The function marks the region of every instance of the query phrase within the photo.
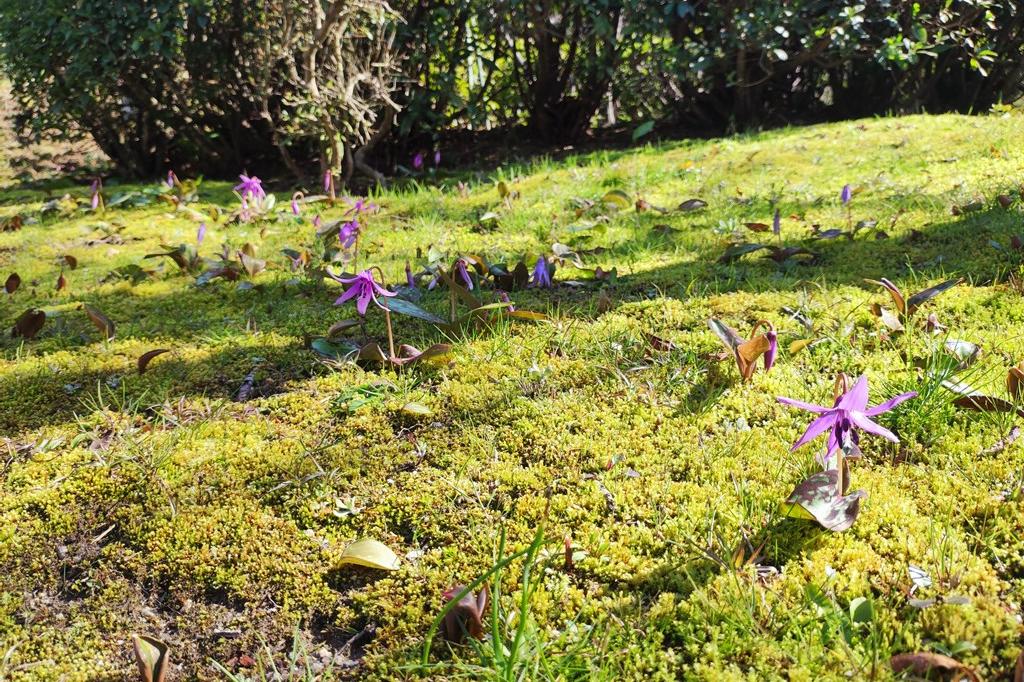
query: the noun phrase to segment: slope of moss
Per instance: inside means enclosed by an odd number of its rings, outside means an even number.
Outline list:
[[[213,661],[248,677],[286,659],[294,640],[310,655],[299,666],[333,678],[390,679],[415,675],[424,635],[451,585],[470,582],[493,565],[502,532],[509,552],[524,548],[542,525],[551,557],[528,604],[533,678],[768,680],[886,679],[890,655],[911,651],[951,651],[986,679],[1008,679],[1021,648],[1024,589],[1024,452],[1016,442],[993,447],[1015,427],[1012,415],[961,411],[927,373],[949,338],[977,342],[983,353],[963,378],[999,396],[1006,367],[1024,359],[1024,308],[1017,280],[1023,255],[1010,242],[1021,230],[1020,202],[1003,209],[994,197],[1020,193],[1024,119],[942,116],[853,122],[583,156],[480,173],[441,173],[379,192],[360,256],[398,284],[407,259],[420,268],[428,249],[530,263],[557,242],[572,245],[588,267],[617,268],[618,280],[598,285],[569,264],[558,269],[556,289],[513,292],[517,308],[547,313],[549,322],[515,322],[446,336],[423,321],[394,317],[398,340],[421,346],[448,339],[454,352],[443,362],[403,370],[322,362],[303,342],[353,312],[333,307],[337,286],[298,279],[279,250],[314,245],[311,213],[258,223],[210,223],[201,255],[251,242],[272,265],[249,288],[219,279],[201,287],[166,259],[142,259],[164,244],[194,243],[196,222],[163,204],[39,214],[49,197],[87,195],[82,187],[8,188],[0,196],[0,217],[29,217],[20,231],[0,233],[0,276],[18,272],[22,288],[0,299],[0,315],[8,326],[27,308],[43,308],[49,318],[36,339],[0,338],[0,677],[15,680],[121,679],[132,671],[130,634],[148,633],[168,641],[180,679],[221,679]],[[872,404],[909,389],[923,394],[878,419],[902,438],[900,446],[866,435],[852,481],[868,493],[854,527],[837,534],[779,515],[779,504],[815,465],[815,447],[788,452],[811,416],[776,403],[776,395],[825,404],[839,371],[869,376]],[[705,321],[713,315],[745,334],[761,318],[778,328],[782,349],[777,366],[742,384]],[[887,334],[870,304],[891,305],[884,291],[863,281],[885,276],[910,293],[955,276],[964,282],[924,305],[948,331]],[[719,263],[729,239],[774,240],[743,225],[770,222],[775,205],[782,211],[782,243],[815,251],[814,261],[776,263],[757,254]],[[698,196],[709,205],[695,212],[577,212],[581,199],[596,200],[613,188],[665,208]],[[402,557],[401,569],[387,573],[340,564],[345,545],[361,536],[378,539]],[[438,644],[427,676],[485,676],[475,650]],[[205,183],[193,208],[231,207],[230,184]],[[502,610],[517,612],[522,561],[503,574]],[[910,565],[927,570],[933,584],[912,595],[937,601],[925,609],[910,604]],[[860,221],[878,221],[852,238],[812,239],[812,226],[843,229]],[[115,339],[104,341],[80,307],[100,309],[118,325]],[[133,263],[153,272],[141,282],[112,281],[109,272]],[[870,622],[849,624],[850,602],[863,596],[872,602]],[[135,359],[154,347],[171,349],[139,375]],[[426,292],[422,306],[445,315],[447,293]],[[78,259],[61,291],[54,288],[66,254]],[[367,332],[382,340],[384,319],[371,309]],[[760,547],[756,562],[733,561],[737,548]],[[354,649],[343,645],[370,624],[375,635]],[[480,231],[478,217],[493,209],[499,227]],[[500,178],[517,195],[504,206],[495,184]],[[857,188],[847,211],[838,200],[845,183]],[[560,559],[564,541],[577,553],[570,568]],[[252,398],[235,400],[251,372]],[[671,342],[671,350],[651,346],[648,333]],[[412,401],[428,408],[428,416],[402,409]],[[342,215],[341,206],[321,209],[326,220]],[[979,200],[978,210],[951,212]]]

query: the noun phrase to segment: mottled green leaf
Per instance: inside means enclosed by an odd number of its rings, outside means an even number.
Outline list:
[[[447,324],[444,319],[418,306],[410,301],[396,297],[385,299],[384,303],[391,312],[393,312],[415,318],[435,324]]]
[[[837,494],[838,474],[835,469],[817,473],[812,475],[799,484],[782,506],[783,515],[816,521],[827,530],[842,531],[851,527],[859,513],[861,500],[868,494],[864,491],[858,490],[844,496]]]

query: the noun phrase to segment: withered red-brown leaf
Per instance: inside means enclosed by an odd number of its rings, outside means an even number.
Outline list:
[[[1006,382],[1007,391],[1012,399],[1019,401],[1024,397],[1024,361],[1015,366],[1010,368],[1007,373]]]
[[[745,227],[755,232],[766,232],[771,229],[770,225],[764,223],[756,222],[748,222],[744,223]]]
[[[83,304],[83,308],[87,315],[94,325],[107,340],[114,338],[116,332],[114,323],[105,315],[97,309],[89,305]]]
[[[32,339],[42,328],[46,320],[46,314],[42,310],[34,309],[29,309],[19,316],[15,322],[11,334],[12,338],[20,336],[26,339]]]
[[[654,350],[664,352],[670,351],[676,348],[675,344],[668,340],[650,333],[645,332],[644,335],[648,343]]]
[[[137,364],[138,372],[140,375],[144,373],[148,367],[149,363],[156,357],[162,354],[169,352],[169,349],[155,349],[146,352],[138,358]]]
[[[330,327],[327,333],[327,337],[331,337],[348,334],[360,326],[360,321],[353,319],[346,319],[335,323]]]
[[[997,200],[1000,206],[1004,209],[1008,209],[1014,202],[1013,198],[1010,195],[1002,194],[997,196]]]
[[[886,278],[878,280],[865,279],[866,282],[880,286],[886,289],[889,293],[899,313],[903,315],[907,315],[907,305],[903,294],[898,287]]]
[[[478,640],[483,637],[483,628],[482,615],[487,603],[487,593],[486,588],[477,596],[468,591],[446,614],[443,623],[443,635],[449,642],[460,643],[464,642],[467,635]],[[445,600],[450,601],[466,588],[462,585],[457,585],[444,593]]]
[[[18,231],[22,228],[23,222],[22,215],[18,214],[9,218],[3,222],[1,231],[6,232]]]
[[[16,273],[11,273],[5,281],[4,289],[7,294],[13,294],[19,287],[21,283],[21,277]]]
[[[908,670],[918,675],[925,675],[935,670],[953,673],[962,676],[953,679],[965,679],[978,682],[979,678],[975,672],[955,659],[945,655],[931,652],[916,652],[895,655],[890,659],[890,664],[894,672],[898,673]]]
[[[67,284],[66,278],[63,272],[61,272],[57,280],[56,287],[56,291],[60,291],[66,288]]]
[[[767,337],[762,334],[737,346],[735,350],[737,364],[744,381],[748,381],[752,376],[758,359],[768,351],[770,347],[770,343]]]
[[[69,254],[65,254],[63,257],[64,262],[73,270],[77,268],[78,264],[77,258]]]

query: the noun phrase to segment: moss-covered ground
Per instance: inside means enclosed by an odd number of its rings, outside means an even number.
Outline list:
[[[291,271],[281,248],[318,250],[311,216],[337,219],[347,206],[307,205],[301,221],[288,214],[249,223],[209,222],[201,256],[250,243],[269,264],[250,284],[216,279],[202,286],[166,258],[143,260],[161,246],[195,243],[196,219],[160,200],[90,211],[87,184],[59,180],[2,189],[0,217],[22,216],[22,229],[0,233],[0,278],[17,271],[22,286],[0,300],[6,330],[28,308],[42,308],[48,320],[35,338],[0,338],[0,680],[121,680],[133,675],[131,634],[152,634],[171,645],[172,679],[269,678],[275,665],[286,680],[293,647],[295,679],[453,677],[759,680],[888,679],[894,653],[948,652],[987,680],[1010,679],[1021,646],[1024,591],[1024,459],[1011,414],[958,409],[935,377],[950,338],[980,344],[982,354],[960,377],[999,397],[1007,367],[1024,359],[1024,306],[1018,276],[1024,255],[1010,243],[1023,229],[1024,118],[941,116],[847,122],[718,140],[679,143],[463,172],[441,170],[398,182],[371,197],[381,210],[368,218],[359,258],[401,285],[407,259],[419,271],[430,252],[513,263],[569,245],[585,269],[563,263],[552,288],[511,292],[516,308],[546,313],[547,321],[505,320],[453,331],[394,315],[397,342],[453,344],[448,358],[395,371],[364,363],[326,361],[304,343],[355,311],[333,305],[340,286]],[[812,415],[776,403],[777,395],[827,404],[840,371],[869,377],[872,405],[907,389],[923,394],[878,418],[902,443],[865,435],[851,478],[867,495],[853,528],[832,534],[807,521],[780,517],[780,502],[814,469],[822,440],[790,453]],[[499,644],[508,647],[520,622],[525,624],[515,663],[496,663],[496,648],[434,644],[428,668],[419,665],[424,638],[448,587],[480,578],[497,560],[502,534],[507,555],[528,546],[540,526],[547,541],[528,583],[519,560],[501,574]],[[744,334],[763,318],[779,330],[779,361],[744,384],[706,323],[714,315]],[[911,293],[955,276],[965,281],[924,304],[905,334],[891,333],[871,311],[872,304],[892,305],[884,290],[863,280],[884,277]],[[757,253],[719,263],[730,240],[776,242],[743,223],[769,223],[779,207],[782,243],[814,252],[779,264]],[[358,537],[378,540],[397,552],[402,565],[390,573],[338,563],[345,546]],[[190,209],[225,215],[238,205],[229,183],[203,182]],[[666,208],[700,197],[708,207],[690,212],[603,208],[600,198],[612,189]],[[844,229],[861,221],[878,221],[850,238],[812,239],[812,227]],[[86,303],[114,321],[117,335],[107,341],[81,309]],[[443,287],[424,294],[419,305],[445,317],[449,299]],[[384,343],[383,317],[371,305],[366,333]],[[135,360],[156,347],[169,349],[139,375]],[[104,198],[148,188],[106,183]],[[933,335],[920,324],[931,313],[946,330]],[[911,605],[912,565],[932,583],[915,588]],[[617,279],[593,280],[596,267],[617,269]],[[847,208],[839,200],[846,182],[856,190]],[[285,212],[292,187],[274,187]],[[78,201],[40,210],[67,192]],[[110,275],[140,265],[136,279]]]

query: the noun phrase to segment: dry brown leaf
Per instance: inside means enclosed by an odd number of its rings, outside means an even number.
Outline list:
[[[138,372],[140,375],[145,372],[150,362],[156,357],[162,354],[169,352],[169,349],[155,349],[146,352],[138,358],[137,364]]]
[[[102,334],[104,334],[107,340],[114,338],[116,332],[114,323],[106,316],[101,312],[91,306],[83,304],[83,308],[90,319],[100,332]]]
[[[924,675],[933,670],[940,670],[954,673],[961,676],[953,679],[965,679],[975,682],[980,682],[977,674],[972,670],[951,657],[941,654],[929,652],[917,652],[900,654],[893,656],[890,661],[893,671],[898,673],[908,669],[918,675]]]
[[[26,311],[16,320],[11,334],[12,338],[20,336],[26,339],[32,339],[42,328],[46,320],[46,314],[42,310],[34,309],[30,309]]]
[[[735,350],[738,366],[744,381],[749,380],[752,376],[758,359],[770,349],[770,343],[768,339],[765,335],[758,335],[758,336],[737,346]]]

